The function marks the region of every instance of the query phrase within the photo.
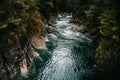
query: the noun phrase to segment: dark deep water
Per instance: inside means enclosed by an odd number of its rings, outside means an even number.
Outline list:
[[[69,23],[69,21],[71,18],[71,16],[69,15],[62,15],[64,16],[59,15],[59,20],[57,20],[55,24],[53,24],[55,28],[59,31],[59,33],[55,33],[49,34],[49,36],[46,43],[48,48],[48,52],[51,57],[50,58],[42,68],[43,69],[38,69],[38,71],[37,76],[32,80],[93,80],[94,70],[92,67],[94,62],[94,58],[95,46],[93,44],[92,40],[87,37],[83,34],[79,32],[75,31],[72,30],[72,26],[77,27],[77,26],[71,23]]]

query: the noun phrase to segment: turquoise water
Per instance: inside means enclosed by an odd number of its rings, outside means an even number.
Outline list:
[[[94,57],[95,47],[91,39],[87,37],[83,34],[72,29],[73,27],[77,27],[77,26],[69,22],[71,18],[71,16],[69,15],[62,15],[64,16],[59,15],[59,20],[57,20],[55,24],[53,24],[55,28],[59,31],[59,33],[55,33],[49,34],[48,39],[46,43],[48,48],[48,52],[50,56],[48,61],[46,62],[42,68],[38,69],[38,73],[33,80],[93,80],[94,71],[92,67],[94,62]]]

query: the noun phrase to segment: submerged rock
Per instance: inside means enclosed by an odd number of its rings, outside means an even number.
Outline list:
[[[51,26],[53,25],[46,25],[46,30],[48,34],[51,33],[60,33],[53,27]]]

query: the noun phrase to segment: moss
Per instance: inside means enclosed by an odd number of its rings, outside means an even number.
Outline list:
[[[105,37],[109,37],[112,36],[113,32],[114,33],[111,28],[112,27],[101,27],[100,30],[100,34]]]
[[[100,24],[103,25],[109,25],[109,23],[107,23],[106,19],[101,19]]]
[[[113,35],[112,38],[113,39],[117,41],[119,41],[119,36],[117,35]]]
[[[112,27],[112,31],[117,31],[119,28],[117,26],[113,26],[115,27]]]
[[[107,37],[111,35],[111,34],[110,30],[105,31],[107,30],[100,30],[100,34],[105,37]]]

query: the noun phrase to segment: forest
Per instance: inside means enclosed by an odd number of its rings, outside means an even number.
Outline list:
[[[120,0],[0,0],[0,64],[0,80],[120,80],[120,34]]]

